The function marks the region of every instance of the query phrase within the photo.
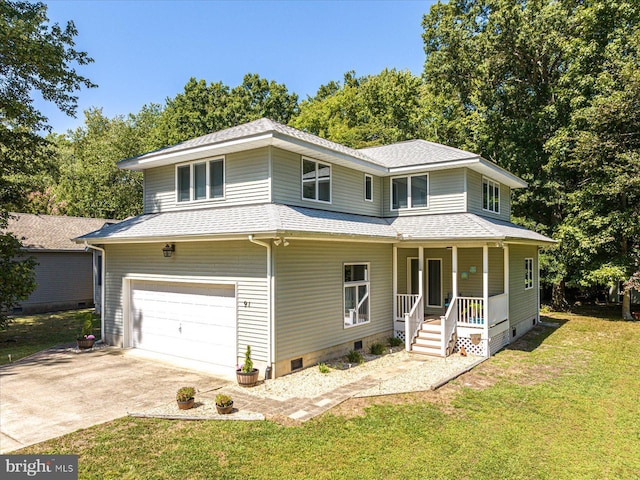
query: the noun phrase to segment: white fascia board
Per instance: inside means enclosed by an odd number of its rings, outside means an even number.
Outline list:
[[[511,188],[524,188],[528,186],[526,182],[501,167],[478,156],[464,159],[427,164],[396,167],[389,168],[390,175],[394,175],[409,174],[417,172],[426,172],[451,169],[454,168],[466,167],[491,178]]]
[[[211,156],[220,155],[267,146],[272,144],[273,133],[269,133],[236,139],[213,144],[195,146],[187,149],[172,152],[164,153],[160,151],[121,161],[117,164],[118,168],[139,171],[150,168],[174,164],[206,157]]]

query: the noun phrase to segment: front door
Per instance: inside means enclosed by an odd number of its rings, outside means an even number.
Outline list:
[[[432,307],[442,307],[443,303],[442,298],[442,259],[426,259],[427,267],[427,281],[426,288],[427,306]]]

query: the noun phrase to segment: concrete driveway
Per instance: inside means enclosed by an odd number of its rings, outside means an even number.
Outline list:
[[[202,391],[219,388],[229,383],[228,379],[201,372],[177,368],[168,364],[131,355],[121,349],[104,348],[89,352],[75,353],[70,349],[53,349],[42,352],[16,363],[0,367],[0,453],[4,453],[124,416],[131,411],[138,411],[174,400],[177,389],[186,385],[192,385]]]

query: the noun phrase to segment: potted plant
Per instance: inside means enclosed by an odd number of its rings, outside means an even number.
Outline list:
[[[188,409],[192,408],[194,404],[195,394],[196,391],[194,387],[181,387],[177,392],[176,399],[179,409]]]
[[[85,321],[83,325],[80,337],[77,338],[77,345],[79,349],[89,349],[93,347],[95,342],[95,337],[92,333],[93,329],[93,325],[90,313]]]
[[[233,408],[233,401],[231,397],[227,395],[223,394],[217,394],[215,400],[216,408],[219,414],[228,414],[232,412]]]
[[[251,357],[251,352],[250,345],[247,345],[244,364],[236,370],[237,377],[237,381],[240,386],[247,387],[252,387],[256,384],[258,380],[259,370],[253,367],[253,363]]]

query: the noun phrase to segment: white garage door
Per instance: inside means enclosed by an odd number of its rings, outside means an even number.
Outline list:
[[[131,301],[130,305],[132,333],[132,346],[140,349],[213,364],[226,367],[235,367],[236,359],[236,316],[235,287],[231,285],[188,284],[138,281],[132,281],[131,286]]]

